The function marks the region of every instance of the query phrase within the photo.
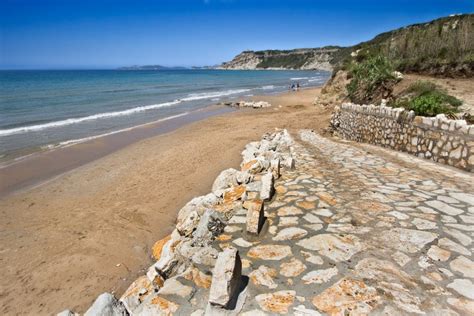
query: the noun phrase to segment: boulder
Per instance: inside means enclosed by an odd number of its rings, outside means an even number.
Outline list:
[[[194,244],[202,245],[206,245],[210,243],[213,239],[223,232],[226,225],[225,221],[221,215],[213,210],[207,210],[201,218],[199,223],[193,235],[193,240]]]
[[[84,316],[127,316],[128,313],[122,303],[117,300],[112,294],[108,293],[103,293],[98,297],[89,309],[85,312]]]
[[[212,305],[224,308],[229,308],[232,303],[236,298],[238,296],[241,283],[241,277],[242,263],[237,249],[230,247],[220,253],[217,259],[215,267],[214,266],[212,281],[209,296],[209,303]]]
[[[212,187],[212,192],[218,196],[219,196],[223,193],[221,191],[226,189],[230,187],[234,184],[236,175],[238,171],[232,168],[230,168],[221,172],[217,178],[215,180]]]

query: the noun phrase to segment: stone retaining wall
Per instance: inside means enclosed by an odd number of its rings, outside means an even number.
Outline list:
[[[463,120],[449,120],[442,114],[435,117],[427,117],[415,116],[414,111],[409,112],[401,108],[395,108],[371,105],[360,105],[345,103],[335,109],[331,121],[331,125],[336,135],[350,140],[378,145],[409,153],[421,157],[469,171],[474,173],[474,125],[469,125]]]

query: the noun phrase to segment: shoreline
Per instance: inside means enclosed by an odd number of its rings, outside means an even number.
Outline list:
[[[41,185],[0,199],[0,212],[4,219],[0,224],[2,252],[1,260],[5,274],[0,284],[0,300],[3,314],[28,314],[34,311],[40,315],[58,313],[66,307],[83,312],[101,292],[122,293],[133,279],[150,265],[152,244],[169,233],[174,226],[178,210],[192,198],[209,192],[215,177],[223,170],[231,167],[238,168],[241,160],[240,154],[245,145],[277,127],[292,130],[303,128],[322,130],[329,120],[331,110],[311,104],[318,94],[320,87],[272,96],[261,96],[251,98],[271,102],[272,108],[241,110],[210,117],[184,125],[171,131],[135,142],[110,154],[73,169]],[[82,143],[68,148],[85,147]]]
[[[191,112],[187,112],[167,118],[102,135],[86,140],[68,145],[31,153],[0,165],[0,198],[26,190],[42,184],[88,163],[104,157],[139,141],[175,130],[183,126],[215,115],[219,115],[233,111],[234,109],[213,105]]]

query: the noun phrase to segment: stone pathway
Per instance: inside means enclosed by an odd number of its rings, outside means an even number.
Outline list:
[[[296,169],[284,171],[274,185],[276,192],[271,201],[264,204],[266,220],[258,236],[247,233],[247,210],[243,209],[237,211],[211,246],[219,252],[230,247],[237,248],[241,259],[244,289],[235,305],[240,315],[292,314],[297,315],[351,315],[372,314],[395,315],[403,314],[474,315],[474,262],[472,240],[474,236],[474,180],[472,174],[421,161],[430,168],[413,169],[410,164],[367,153],[366,149],[347,142],[329,140],[309,131],[301,131],[292,147],[292,154],[296,162]],[[209,295],[214,265],[203,262],[182,274],[167,280],[154,299],[164,314],[189,315],[216,314],[208,307]],[[396,154],[413,162],[420,159]],[[233,311],[223,311],[219,314],[233,315]]]

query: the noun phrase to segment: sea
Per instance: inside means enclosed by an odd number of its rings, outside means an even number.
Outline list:
[[[213,104],[257,95],[274,94],[286,91],[292,83],[299,83],[302,88],[322,85],[330,76],[330,72],[318,71],[244,71],[182,69],[174,70],[42,70],[0,71],[0,162],[11,161],[37,152],[75,144],[128,130],[138,126],[185,115]]]

